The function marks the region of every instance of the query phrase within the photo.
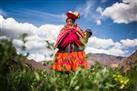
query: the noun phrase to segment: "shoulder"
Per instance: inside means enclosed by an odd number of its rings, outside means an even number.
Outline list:
[[[68,27],[69,26],[65,25],[61,28],[60,32],[61,32],[65,31]]]

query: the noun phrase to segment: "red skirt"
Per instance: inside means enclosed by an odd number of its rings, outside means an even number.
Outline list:
[[[67,52],[57,52],[55,56],[55,60],[52,66],[52,69],[58,71],[66,71],[70,72],[71,71],[75,71],[80,67],[84,68],[85,69],[89,69],[89,66],[87,62],[87,58],[85,52],[83,51],[78,51],[76,52],[69,52],[71,53]]]

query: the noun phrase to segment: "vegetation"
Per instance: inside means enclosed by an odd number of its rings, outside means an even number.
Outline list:
[[[1,40],[0,43],[0,91],[137,91],[137,86],[136,88],[137,80],[137,68],[133,69],[130,71],[126,73],[121,72],[123,71],[117,70],[113,70],[110,68],[108,68],[97,63],[88,70],[85,70],[81,68],[75,72],[69,72],[71,73],[63,72],[58,72],[51,70],[49,74],[46,70],[34,70],[30,68],[26,65],[22,64],[21,65],[20,58],[22,55],[17,55],[16,53],[16,49],[12,46],[12,42],[8,40]],[[50,64],[53,62],[49,63]]]

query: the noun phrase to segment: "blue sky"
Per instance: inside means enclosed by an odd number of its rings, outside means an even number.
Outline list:
[[[23,23],[27,23],[26,22],[34,25],[38,27],[42,25],[47,24],[64,25],[65,23],[65,17],[66,19],[65,13],[70,10],[75,11],[75,10],[80,12],[81,16],[81,18],[75,22],[81,26],[82,29],[91,28],[93,32],[93,36],[104,39],[111,39],[115,42],[128,39],[133,40],[137,38],[137,20],[136,13],[133,6],[137,5],[136,1],[132,0],[4,0],[0,1],[0,14],[5,18],[13,17],[16,21]],[[131,52],[136,49],[136,46],[132,47],[130,47],[127,49]],[[129,10],[134,12],[131,12],[132,17],[127,13],[125,13]],[[120,6],[121,12],[116,8],[116,4]],[[126,5],[127,3],[127,8],[122,8],[122,4]]]
[[[86,4],[87,0],[3,0],[2,2],[1,0],[0,7],[1,9],[6,12],[7,16],[5,17],[12,17],[16,19],[17,21],[22,22],[27,22],[31,23],[35,25],[50,24],[48,23],[55,24],[64,24],[65,22],[65,20],[56,20],[56,18],[53,18],[51,17],[47,19],[46,16],[41,17],[39,14],[39,12],[52,14],[55,15],[65,14],[67,11],[72,10],[72,11],[77,10],[77,8],[82,6],[82,5]],[[114,22],[110,19],[107,19],[103,21],[101,25],[97,25],[95,21],[93,20],[88,21],[84,19],[82,15],[81,18],[81,19],[77,21],[83,28],[91,28],[93,31],[95,36],[103,38],[111,38],[115,41],[122,39],[127,39],[125,38],[133,39],[137,37],[137,22],[133,22],[128,24],[120,24],[112,23]],[[103,3],[101,3],[101,0],[92,0],[90,4],[94,3],[90,12],[94,15],[100,16],[99,15],[96,11],[96,9],[99,5],[100,6],[104,8],[111,5],[116,2],[121,2],[118,0],[109,0]],[[34,14],[30,14],[29,11],[32,11],[33,13]],[[90,18],[90,17],[91,16],[87,17]],[[43,18],[44,17],[46,18]]]

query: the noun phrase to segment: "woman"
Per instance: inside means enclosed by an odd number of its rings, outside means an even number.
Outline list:
[[[75,20],[79,18],[80,16],[81,15],[77,12],[68,11],[66,15],[67,15],[66,23],[67,23],[61,30],[56,42],[56,47],[59,49],[55,55],[55,60],[52,66],[52,70],[53,69],[57,71],[65,71],[69,72],[72,71],[76,71],[79,67],[83,67],[84,69],[88,69],[89,67],[88,63],[87,62],[86,55],[84,51],[85,45],[87,41],[84,40],[87,40],[92,34],[89,29],[85,32],[82,32],[80,28],[76,23],[75,25]]]

